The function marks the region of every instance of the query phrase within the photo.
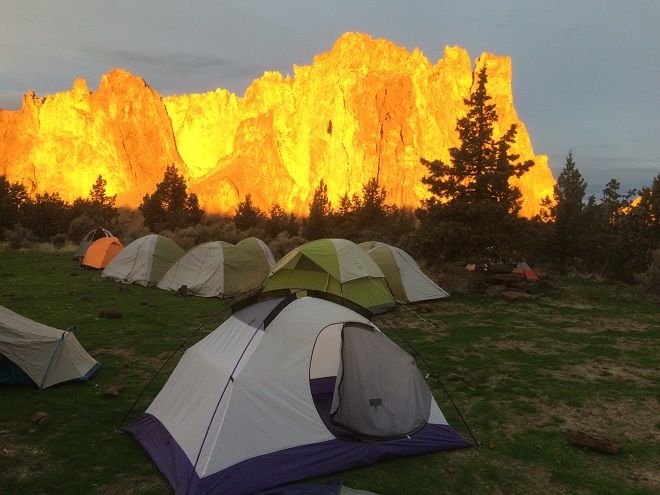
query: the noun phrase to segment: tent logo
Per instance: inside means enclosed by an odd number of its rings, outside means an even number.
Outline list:
[[[374,399],[370,399],[369,401],[369,405],[375,408],[376,412],[378,408],[378,406],[382,406],[382,400],[381,398],[378,398]]]

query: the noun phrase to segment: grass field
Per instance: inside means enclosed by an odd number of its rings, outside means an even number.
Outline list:
[[[484,447],[389,461],[367,468],[328,475],[319,480],[342,479],[349,486],[388,495],[477,493],[548,494],[660,494],[660,304],[631,286],[615,285],[591,279],[555,279],[558,288],[541,290],[532,301],[507,301],[499,297],[459,295],[415,308],[433,327],[402,307],[374,321],[396,341],[401,339],[386,328],[388,323],[413,344],[440,376]],[[169,492],[169,486],[138,444],[115,429],[153,373],[190,333],[211,318],[191,342],[211,332],[227,315],[225,302],[214,299],[182,297],[156,289],[118,284],[98,277],[98,272],[81,270],[68,253],[0,251],[0,304],[31,318],[62,329],[75,324],[78,339],[103,366],[89,381],[64,384],[43,390],[28,386],[0,386],[0,494],[152,494]],[[618,440],[622,447],[620,455],[607,455],[576,447],[569,442],[568,432],[577,429]],[[153,383],[130,417],[143,412],[177,363],[177,354]],[[437,382],[429,382],[451,425],[468,435]],[[124,315],[119,319],[100,319],[99,309],[116,308]],[[35,426],[29,419],[37,410],[49,413],[47,423]],[[106,398],[100,392],[113,385],[124,387],[120,397]]]

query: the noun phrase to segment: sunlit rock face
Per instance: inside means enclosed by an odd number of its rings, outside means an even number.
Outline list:
[[[343,194],[361,193],[363,183],[375,176],[388,192],[388,200],[400,206],[417,206],[428,192],[420,180],[427,173],[419,158],[449,160],[448,149],[459,144],[455,130],[456,120],[466,114],[463,99],[469,95],[474,79],[468,52],[458,47],[445,48],[444,57],[433,66],[419,50],[409,51],[386,40],[375,40],[367,35],[347,33],[337,41],[331,51],[317,56],[310,66],[295,66],[292,78],[271,71],[254,81],[242,98],[222,89],[209,93],[161,97],[140,78],[118,69],[103,76],[96,92],[90,92],[84,80],[76,80],[72,90],[43,98],[28,93],[19,112],[0,111],[0,173],[27,185],[32,192],[57,191],[68,201],[87,194],[99,173],[108,181],[108,189],[122,205],[137,206],[146,192],[152,192],[167,165],[175,162],[207,211],[231,213],[246,194],[251,194],[256,204],[266,210],[275,202],[298,214],[306,214],[315,188],[322,178],[335,205]],[[535,156],[524,124],[517,118],[511,91],[511,59],[484,54],[477,59],[475,71],[487,65],[489,94],[494,98],[500,120],[496,133],[504,132],[513,122],[519,126],[514,151],[524,159],[533,159],[536,165],[516,183],[524,195],[523,214],[530,216],[538,212],[541,198],[552,194],[553,179],[545,156]]]

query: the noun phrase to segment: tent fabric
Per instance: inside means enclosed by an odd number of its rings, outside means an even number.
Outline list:
[[[423,390],[431,404],[423,425],[417,431],[397,438],[378,441],[347,441],[336,436],[325,424],[313,398],[312,369],[313,355],[326,356],[323,366],[315,365],[315,374],[338,374],[341,366],[338,348],[342,339],[331,338],[319,341],[319,335],[328,327],[341,329],[355,325],[369,327],[369,332],[386,338],[369,320],[348,308],[318,297],[289,297],[257,302],[238,311],[209,335],[187,350],[162,389],[143,415],[125,428],[146,450],[177,493],[199,494],[218,493],[229,495],[247,494],[317,475],[372,463],[385,458],[465,447],[470,445],[449,426],[427,387]],[[391,400],[403,402],[408,398],[392,396]]]
[[[525,279],[530,282],[534,282],[539,281],[539,278],[535,271],[531,268],[529,264],[523,261],[517,263],[515,268],[512,271],[512,273],[519,273],[525,275]]]
[[[123,246],[117,237],[103,237],[94,241],[86,252],[81,264],[84,266],[92,268],[101,269],[105,268],[114,257],[116,257],[123,248]]]
[[[189,293],[205,297],[233,297],[255,291],[261,286],[266,274],[256,266],[254,258],[243,249],[223,241],[204,243],[193,248],[180,258],[167,272],[157,285],[160,289],[176,291],[185,285]]]
[[[263,279],[276,264],[274,257],[269,247],[260,239],[253,237],[248,237],[238,242],[237,247],[242,248],[252,256],[257,263],[258,269],[263,272]]]
[[[319,239],[305,244],[296,248],[283,257],[272,270],[264,285],[264,292],[282,289],[301,290],[308,289],[328,292],[350,300],[374,312],[383,312],[396,305],[383,273],[374,261],[358,246],[350,241],[342,239]]]
[[[82,260],[91,244],[98,239],[105,237],[113,237],[113,234],[109,231],[100,227],[96,227],[96,228],[86,233],[80,243],[74,255],[74,260]]]
[[[152,234],[140,238],[134,241],[127,246],[106,266],[101,275],[127,284],[134,283],[145,286],[154,285],[158,283],[173,264],[184,254],[184,250],[168,237]]]
[[[85,351],[72,332],[59,330],[26,318],[0,305],[0,354],[20,369],[40,388],[46,388],[61,382],[77,379],[86,379],[97,369],[98,363]]]
[[[342,333],[341,360],[342,372],[332,408],[332,420],[347,429],[367,438],[394,438],[414,432],[425,425],[430,413],[432,396],[412,357],[401,349],[381,333],[369,326],[345,325]]]
[[[427,276],[423,272],[414,259],[407,253],[399,248],[375,241],[359,244],[375,262],[385,275],[388,284],[397,302],[407,303],[432,300],[446,297],[450,294],[440,287]]]

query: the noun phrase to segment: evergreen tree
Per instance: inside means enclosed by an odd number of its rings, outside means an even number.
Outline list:
[[[303,234],[306,239],[311,240],[322,238],[328,235],[332,227],[332,216],[333,212],[332,205],[328,197],[327,186],[323,180],[321,180],[314,193],[312,201],[309,205],[310,208],[308,217],[304,223],[303,228]]]
[[[154,232],[159,232],[166,229],[171,230],[191,226],[200,222],[203,216],[203,212],[199,206],[198,197],[193,193],[187,194],[187,185],[183,176],[178,174],[177,167],[173,164],[166,168],[162,182],[158,183],[154,193],[145,195],[139,209],[142,213],[148,227]]]
[[[363,185],[362,192],[362,199],[355,208],[355,218],[358,229],[369,227],[373,229],[384,226],[389,209],[385,203],[387,197],[387,193],[385,189],[380,187],[377,178],[371,178]]]
[[[89,192],[89,199],[77,198],[71,206],[70,214],[71,221],[81,217],[86,217],[92,224],[103,226],[108,226],[114,218],[118,217],[118,210],[115,206],[116,196],[108,196],[106,192],[107,182],[100,174]]]
[[[421,180],[428,187],[431,197],[423,202],[423,207],[417,214],[427,235],[425,253],[427,257],[437,259],[438,249],[447,257],[465,256],[467,260],[482,256],[488,251],[502,256],[511,255],[515,247],[516,232],[520,223],[516,216],[521,206],[521,192],[509,182],[512,177],[520,177],[533,165],[533,161],[518,162],[519,156],[510,153],[511,144],[515,141],[517,129],[513,124],[498,140],[494,140],[494,125],[498,121],[496,108],[486,90],[487,75],[485,66],[478,72],[476,88],[464,102],[467,107],[467,115],[457,120],[456,128],[460,141],[460,146],[449,149],[450,162],[421,160],[430,173]]]
[[[266,217],[264,213],[257,207],[253,204],[250,193],[245,196],[244,201],[240,202],[237,206],[234,218],[234,223],[239,231],[254,228],[261,227],[264,222]]]
[[[293,214],[287,214],[285,210],[277,203],[274,203],[271,207],[268,218],[265,223],[265,230],[268,235],[274,238],[281,232],[287,232],[290,236],[294,236],[298,234],[298,226],[296,218]]]
[[[27,202],[24,208],[24,212],[21,223],[41,239],[45,240],[57,234],[66,232],[68,228],[68,209],[69,205],[59,196],[59,193],[45,193],[36,195],[34,201]]]
[[[569,151],[563,168],[554,187],[554,203],[550,208],[550,217],[554,222],[554,240],[559,260],[560,271],[565,272],[567,260],[579,254],[581,237],[584,226],[584,214],[585,208],[584,199],[587,185],[577,167],[571,151]],[[590,204],[593,209],[594,200],[590,200]]]
[[[10,183],[4,175],[0,175],[0,236],[5,229],[9,229],[19,222],[25,206],[29,201],[29,197],[26,189],[21,183]]]

